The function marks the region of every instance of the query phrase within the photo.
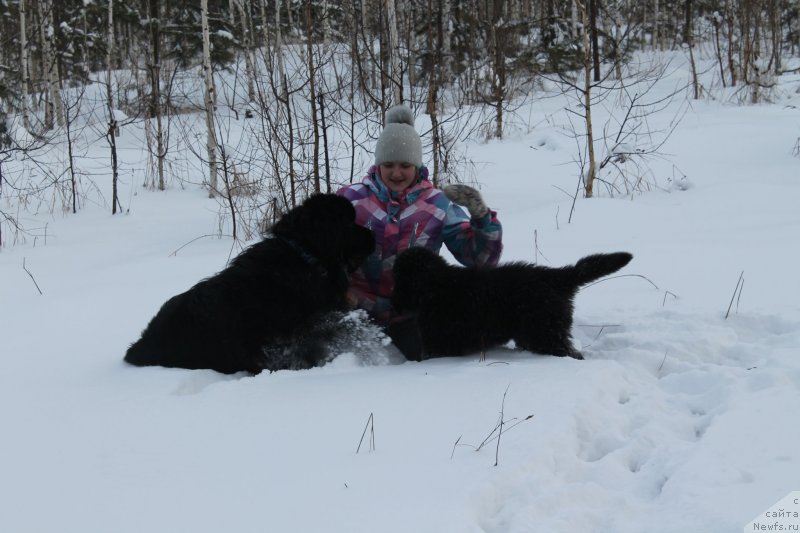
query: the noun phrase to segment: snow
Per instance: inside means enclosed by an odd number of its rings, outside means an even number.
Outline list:
[[[91,204],[73,215],[31,215],[48,234],[0,249],[0,532],[302,531],[307,532],[724,532],[739,531],[800,486],[800,284],[798,280],[800,160],[791,153],[800,135],[800,76],[781,77],[782,90],[771,103],[738,107],[722,97],[694,102],[664,148],[670,159],[653,163],[648,191],[578,200],[568,223],[577,176],[574,141],[562,135],[565,115],[557,98],[534,102],[531,116],[552,116],[554,120],[514,132],[502,141],[473,141],[465,148],[479,165],[478,186],[505,226],[505,261],[524,260],[558,267],[595,252],[628,250],[635,260],[617,275],[583,289],[576,301],[574,335],[587,360],[561,359],[498,348],[485,356],[367,364],[347,353],[323,368],[248,376],[176,369],[128,367],[121,357],[163,301],[223,267],[241,246],[212,236],[218,226],[218,206],[201,188],[173,183],[164,193],[140,188],[141,176],[123,173],[124,216]],[[126,157],[144,157],[135,137],[124,129],[119,141]],[[649,119],[666,125],[675,116],[667,112]],[[492,435],[501,416],[505,422],[499,442]]]

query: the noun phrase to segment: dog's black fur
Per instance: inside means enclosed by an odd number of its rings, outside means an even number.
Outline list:
[[[415,315],[425,357],[453,356],[479,352],[513,340],[518,348],[542,354],[583,358],[572,342],[573,298],[581,286],[620,269],[632,259],[632,255],[626,252],[592,255],[579,260],[573,267],[549,268],[518,262],[491,268],[467,268],[452,266],[435,253],[425,248],[415,247],[400,254],[394,264],[395,285],[392,302],[396,311]]]
[[[242,252],[227,268],[167,301],[150,322],[138,340],[126,351],[125,362],[140,366],[155,365],[193,369],[211,369],[224,373],[243,371],[258,373],[265,369],[306,368],[320,364],[327,354],[321,340],[315,343],[313,332],[333,314],[347,309],[346,292],[349,286],[349,274],[374,251],[374,240],[369,230],[355,224],[355,210],[348,200],[331,194],[310,196],[304,203],[285,214],[271,229],[272,235]],[[289,355],[284,348],[276,349],[273,345],[294,347]]]

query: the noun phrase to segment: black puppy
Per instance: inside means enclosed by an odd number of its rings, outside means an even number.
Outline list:
[[[583,258],[573,266],[551,268],[522,263],[511,263],[492,268],[467,268],[452,266],[435,253],[425,248],[415,247],[400,254],[394,264],[395,285],[392,302],[398,312],[415,314],[425,357],[453,356],[479,352],[514,340],[518,348],[538,353],[583,359],[572,343],[573,298],[581,286],[620,269],[632,259],[632,255],[624,252],[593,255]]]
[[[141,338],[128,349],[124,360],[137,366],[155,365],[196,369],[211,369],[225,373],[244,371],[258,373],[264,369],[307,368],[324,362],[327,353],[322,344],[324,339],[314,342],[313,333],[335,313],[347,310],[346,292],[349,286],[349,274],[373,252],[375,244],[371,232],[355,223],[355,210],[349,201],[335,195],[312,195],[304,203],[285,214],[271,229],[272,236],[244,250],[227,268],[167,301],[144,330]],[[271,345],[294,346],[290,354]]]

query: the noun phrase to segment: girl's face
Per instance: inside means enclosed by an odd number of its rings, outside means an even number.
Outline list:
[[[417,178],[417,169],[414,165],[404,162],[390,162],[380,163],[379,170],[379,176],[388,189],[393,192],[401,193],[415,183]]]

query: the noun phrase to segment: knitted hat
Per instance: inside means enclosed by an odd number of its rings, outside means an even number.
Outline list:
[[[409,163],[417,167],[422,166],[422,150],[420,138],[414,127],[414,113],[407,105],[396,105],[387,110],[385,117],[386,124],[378,139],[375,150],[375,164],[379,165],[383,163],[392,161]]]

